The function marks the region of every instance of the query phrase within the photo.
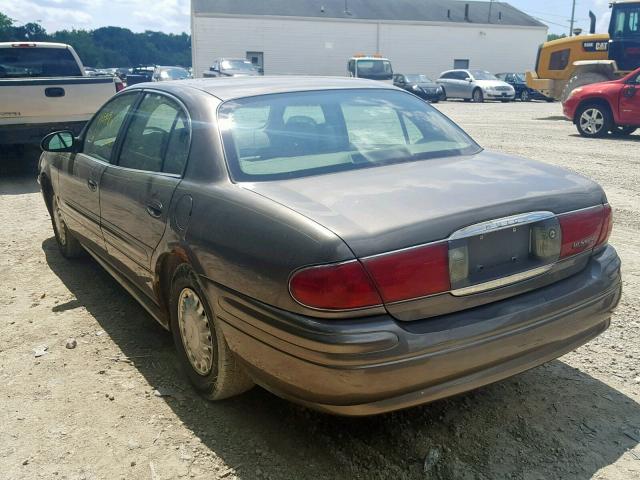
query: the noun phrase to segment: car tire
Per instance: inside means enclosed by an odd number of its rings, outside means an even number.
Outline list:
[[[469,102],[473,101],[472,100],[471,98],[463,98],[463,101],[468,103]]]
[[[531,96],[527,90],[522,90],[519,97],[522,103],[523,102],[530,102],[531,100]]]
[[[176,269],[173,276],[169,301],[171,329],[179,360],[182,368],[197,391],[210,400],[222,400],[245,392],[253,387],[254,383],[231,351],[222,332],[221,323],[213,312],[199,283],[196,273],[187,265],[182,265]]]
[[[482,90],[479,88],[477,88],[473,90],[472,95],[472,101],[475,103],[483,103],[484,101],[484,96]]]
[[[615,136],[628,136],[634,133],[638,128],[639,127],[627,126],[615,126],[611,131],[611,133]]]
[[[443,87],[442,89],[442,92],[439,99],[441,101],[445,101],[447,100],[446,91]]]
[[[608,106],[598,103],[587,103],[579,107],[575,117],[575,123],[579,133],[584,137],[593,138],[597,138],[605,136],[613,127],[613,118]]]
[[[51,202],[51,219],[56,242],[61,253],[65,258],[69,259],[78,258],[84,255],[84,250],[79,241],[74,236],[68,228],[62,217],[62,213],[59,206],[58,198],[54,195],[52,195]]]

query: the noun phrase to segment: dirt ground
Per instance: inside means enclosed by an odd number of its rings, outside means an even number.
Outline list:
[[[627,139],[588,140],[578,137],[574,127],[561,119],[559,104],[472,104],[448,102],[437,107],[461,124],[484,147],[562,165],[591,177],[603,185],[615,210],[615,226],[611,241],[623,259],[624,296],[608,331],[579,350],[514,378],[454,398],[400,412],[365,419],[344,419],[311,412],[279,399],[259,388],[237,398],[214,404],[197,397],[178,369],[171,339],[93,260],[67,261],[58,254],[47,212],[33,177],[37,152],[29,151],[1,159],[0,180],[0,479],[290,479],[451,479],[474,480],[511,479],[640,479],[640,134]],[[68,337],[77,339],[77,348],[64,348]],[[33,350],[46,345],[47,354],[36,358]]]

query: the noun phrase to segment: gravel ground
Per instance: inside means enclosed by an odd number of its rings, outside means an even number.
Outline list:
[[[238,398],[212,404],[198,397],[179,373],[170,337],[93,260],[65,261],[57,251],[47,213],[33,177],[37,152],[27,151],[2,160],[0,176],[0,473],[1,479],[170,479],[174,478],[277,479],[590,479],[640,479],[640,297],[640,134],[627,139],[588,140],[578,137],[574,127],[561,119],[558,104],[469,104],[450,101],[439,106],[486,148],[521,155],[568,167],[602,183],[614,208],[615,226],[611,241],[624,261],[624,294],[610,330],[577,351],[514,378],[457,397],[410,410],[364,419],[345,419],[318,414],[283,401],[258,388]],[[35,358],[34,348],[47,346],[47,354]],[[70,336],[78,342],[74,349],[64,348]]]

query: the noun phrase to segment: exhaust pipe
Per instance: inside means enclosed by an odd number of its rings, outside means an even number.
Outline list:
[[[589,29],[590,34],[595,34],[596,28],[596,15],[591,11],[589,11],[590,23],[590,31]]]

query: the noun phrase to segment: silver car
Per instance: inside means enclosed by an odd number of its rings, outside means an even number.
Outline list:
[[[503,102],[508,102],[515,99],[515,90],[512,86],[505,82],[500,80],[492,74],[486,71],[480,70],[471,70],[461,69],[443,72],[437,82],[444,88],[446,98],[461,98],[467,101],[471,101],[481,103],[487,100],[499,100]]]

